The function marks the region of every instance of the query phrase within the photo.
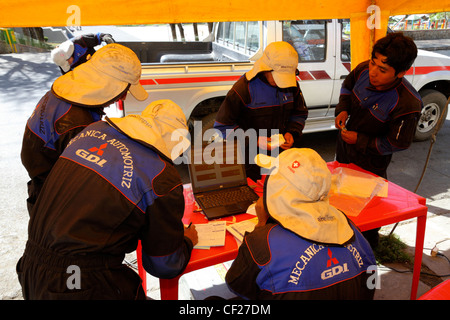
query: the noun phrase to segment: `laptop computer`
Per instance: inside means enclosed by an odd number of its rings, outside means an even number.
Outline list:
[[[216,219],[235,214],[245,213],[248,207],[259,198],[252,188],[248,186],[245,170],[245,165],[242,160],[241,151],[236,142],[232,143],[228,142],[215,142],[201,147],[194,147],[191,151],[191,161],[189,161],[189,173],[194,196],[198,204],[208,219]]]

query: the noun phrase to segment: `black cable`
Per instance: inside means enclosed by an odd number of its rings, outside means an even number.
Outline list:
[[[445,255],[440,252],[439,253],[438,251],[437,256],[443,256],[450,264],[450,259]]]
[[[416,193],[422,181],[426,171],[430,157],[433,146],[436,141],[436,136],[438,132],[442,125],[443,117],[450,101],[450,97],[449,97],[443,110],[441,113],[440,117],[433,133],[430,139],[430,146],[424,166],[422,172],[421,177],[420,177],[417,185],[414,191],[414,193]],[[391,236],[394,231],[395,230],[399,223],[400,222],[397,222],[391,231],[388,236]]]
[[[399,270],[389,266],[382,264],[381,266],[385,267],[399,273],[406,273],[413,272],[413,270]],[[420,274],[442,278],[445,277],[449,277],[450,275],[450,274],[440,275],[433,274],[421,271]],[[436,256],[440,256],[444,257],[450,264],[450,259],[445,255],[442,253],[438,251],[436,255]]]
[[[399,273],[411,273],[414,271],[412,270],[399,270],[389,266],[383,265],[382,266],[384,267]],[[425,272],[421,271],[420,274],[436,277],[442,278],[443,277],[449,277],[450,275],[450,274],[442,275],[438,275]]]

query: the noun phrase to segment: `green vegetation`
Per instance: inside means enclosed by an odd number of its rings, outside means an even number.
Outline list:
[[[400,240],[395,234],[390,236],[386,236],[380,235],[379,244],[374,252],[377,262],[381,264],[385,263],[400,262],[411,262],[412,260],[411,256],[405,252],[407,245]]]

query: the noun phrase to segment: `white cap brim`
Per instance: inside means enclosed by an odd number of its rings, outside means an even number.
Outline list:
[[[70,71],[71,66],[70,65],[67,61],[63,63],[62,62],[60,66],[63,71],[66,72]]]

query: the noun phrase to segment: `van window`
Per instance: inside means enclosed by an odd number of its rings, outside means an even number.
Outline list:
[[[247,45],[249,53],[255,53],[259,48],[259,38],[260,34],[259,29],[259,25],[257,21],[251,21],[253,22],[248,22]]]
[[[246,30],[246,23],[244,22],[236,22],[235,27],[235,46],[236,50],[241,51],[245,51]]]
[[[249,55],[254,54],[259,48],[259,44],[260,40],[259,35],[259,25],[257,21],[253,21],[251,22],[222,22],[218,24],[217,41],[218,43],[224,46],[244,54]]]
[[[291,44],[295,48],[299,55],[299,62],[304,62],[325,61],[326,57],[326,47],[327,43],[326,38],[326,20],[300,20],[296,21],[283,21],[283,40]]]
[[[217,41],[223,41],[224,37],[224,32],[223,23],[221,23],[218,25],[217,36]]]
[[[230,43],[232,44],[234,40],[234,22],[227,22],[223,23],[223,41],[226,43]]]
[[[348,19],[342,19],[341,21],[340,19],[341,25],[341,61],[345,61],[346,62],[350,61],[351,56],[350,37],[350,20]]]

